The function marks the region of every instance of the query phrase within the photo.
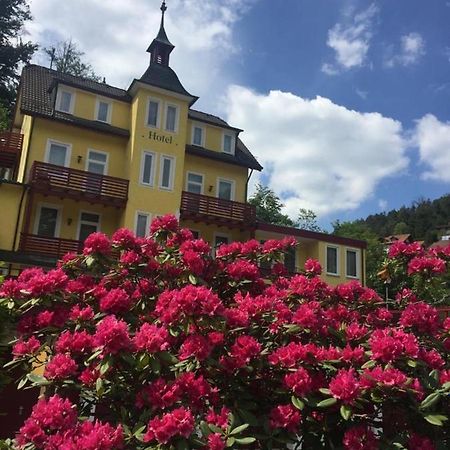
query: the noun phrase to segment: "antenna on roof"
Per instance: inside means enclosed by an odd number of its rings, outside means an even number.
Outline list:
[[[55,59],[56,48],[55,47],[51,47],[50,51],[47,51],[47,52],[50,57],[50,69],[54,68],[53,67],[53,63]]]
[[[106,84],[106,79],[104,76],[102,82],[104,84]]]

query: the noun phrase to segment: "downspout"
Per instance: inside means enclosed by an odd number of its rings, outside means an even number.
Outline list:
[[[25,184],[23,184],[23,189],[19,205],[16,221],[14,236],[14,238],[11,251],[15,251],[16,245],[20,219],[22,207],[26,192],[29,187],[29,185]]]
[[[245,200],[247,204],[248,198],[247,200],[248,192],[248,185],[251,177],[253,173],[254,169],[251,169],[250,173],[247,179],[245,187]]]

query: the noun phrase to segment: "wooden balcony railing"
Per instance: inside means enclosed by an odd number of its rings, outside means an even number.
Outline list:
[[[92,203],[99,203],[108,206],[125,207],[128,197],[128,189],[129,181],[121,178],[106,176],[42,162],[35,161],[32,168],[30,182],[36,192],[58,195],[62,198],[71,198],[75,200],[83,200]]]
[[[256,222],[256,208],[252,205],[245,203],[237,202],[183,191],[182,195],[180,215],[182,219],[199,220],[209,223],[215,223],[221,225],[229,225],[237,227],[250,228],[254,227]]]
[[[81,253],[83,249],[83,243],[80,241],[67,239],[63,239],[22,233],[20,238],[19,249],[20,251],[32,254],[54,258],[60,258],[70,252]]]
[[[0,168],[13,168],[16,164],[20,156],[22,148],[23,139],[23,135],[19,133],[13,132],[0,132]]]

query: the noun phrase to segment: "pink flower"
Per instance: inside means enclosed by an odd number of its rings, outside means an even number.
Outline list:
[[[94,346],[94,337],[88,333],[84,330],[80,332],[75,332],[65,331],[61,334],[56,342],[55,346],[56,350],[60,353],[64,353],[68,352],[72,354],[82,354],[90,351]]]
[[[237,281],[248,280],[255,280],[259,275],[259,271],[258,267],[254,264],[245,260],[238,260],[229,264],[226,269],[229,275],[232,279]]]
[[[436,448],[433,444],[431,440],[427,437],[422,436],[416,433],[412,433],[408,442],[408,447],[407,445],[408,450],[435,450]]]
[[[388,253],[388,258],[392,259],[396,258],[405,257],[411,259],[412,257],[421,256],[424,254],[424,250],[421,244],[417,242],[414,242],[409,244],[402,242],[394,242],[390,247]]]
[[[296,432],[299,427],[301,419],[301,415],[300,411],[290,404],[285,405],[279,405],[272,409],[270,413],[270,417],[269,421],[272,428],[281,428],[286,429],[291,432]]]
[[[261,345],[255,338],[246,335],[242,335],[237,338],[231,348],[230,355],[232,362],[232,366],[239,368],[244,366],[249,363],[251,359],[256,357],[260,354],[261,350]]]
[[[313,387],[313,383],[311,377],[306,369],[300,367],[296,372],[288,373],[284,378],[284,382],[287,387],[291,390],[298,396],[305,396],[311,391]]]
[[[78,305],[74,305],[76,306],[73,306],[70,312],[69,318],[72,320],[77,321],[85,321],[90,320],[94,317],[94,313],[91,307],[89,306],[82,308]]]
[[[343,442],[345,450],[376,450],[380,447],[377,439],[372,431],[368,427],[363,425],[359,425],[351,428],[346,431],[344,435]]]
[[[165,414],[161,417],[156,417],[148,422],[147,432],[144,437],[144,442],[149,442],[155,440],[161,444],[167,444],[172,437],[177,436],[182,436],[187,438],[192,434],[194,427],[194,419],[190,410],[183,407],[181,407]]]
[[[213,433],[208,436],[208,447],[206,447],[210,450],[224,450],[226,446],[224,441],[220,433]]]
[[[208,339],[199,334],[192,334],[187,337],[181,346],[178,356],[181,360],[185,360],[192,356],[196,357],[200,362],[207,358],[210,354],[212,350],[212,346],[208,340]]]
[[[141,327],[136,333],[133,339],[133,343],[138,351],[146,351],[149,353],[154,353],[166,350],[169,346],[168,339],[169,335],[167,329],[163,327],[158,327],[154,324],[144,323]]]
[[[354,369],[345,370],[341,369],[335,377],[330,382],[329,386],[332,396],[340,400],[344,403],[352,403],[358,396],[360,392],[360,384],[357,378],[356,378]]]
[[[107,312],[115,314],[128,312],[131,308],[133,303],[132,299],[123,288],[115,288],[107,292],[100,300],[100,311]]]
[[[95,253],[103,255],[109,255],[111,251],[111,244],[107,236],[100,232],[96,232],[89,235],[85,241],[84,244],[83,254],[87,256]]]
[[[319,276],[322,272],[322,268],[320,264],[317,260],[313,259],[309,259],[305,262],[304,267],[304,269],[306,273],[310,276]]]
[[[113,316],[106,316],[97,326],[94,339],[97,346],[103,346],[105,352],[114,354],[124,350],[130,349],[131,345],[131,341],[128,332],[128,326],[124,321],[118,320]]]
[[[212,409],[211,408],[206,417],[206,421],[223,429],[224,429],[228,426],[229,416],[231,412],[227,407],[222,407],[219,413],[217,413]]]
[[[112,237],[112,243],[122,249],[132,249],[136,248],[136,238],[133,232],[126,228],[121,228],[115,232]]]
[[[161,231],[168,232],[176,232],[178,229],[178,222],[177,218],[173,215],[168,214],[163,216],[157,217],[152,221],[150,229],[151,233],[154,234]]]
[[[74,375],[78,368],[76,362],[69,356],[65,354],[57,354],[46,364],[44,375],[46,379],[53,380],[62,380]]]
[[[123,446],[123,432],[122,427],[120,424],[115,428],[107,423],[102,423],[97,420],[93,422],[86,420],[81,425],[77,431],[74,441],[74,449],[93,450],[110,450],[121,449]]]
[[[414,257],[408,264],[408,275],[417,273],[421,273],[427,275],[433,275],[443,273],[446,271],[446,266],[445,261],[439,258],[419,257]]]
[[[41,344],[39,340],[35,336],[31,336],[27,341],[19,340],[14,346],[12,350],[14,357],[22,357],[22,356],[35,354],[40,348]]]
[[[434,334],[439,327],[440,321],[438,311],[433,307],[423,302],[416,302],[408,305],[402,313],[400,319],[400,324],[406,328],[413,328],[421,333]]]

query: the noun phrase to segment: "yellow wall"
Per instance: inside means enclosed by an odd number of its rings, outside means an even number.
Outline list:
[[[13,247],[14,238],[19,209],[20,201],[23,191],[23,186],[15,185],[4,183],[0,183],[0,202],[2,213],[0,220],[0,249],[7,250],[14,250]],[[18,230],[20,233],[21,218],[19,216],[19,226]]]
[[[222,178],[235,181],[235,201],[244,202],[246,201],[246,193],[245,191],[248,173],[246,168],[225,163],[192,155],[186,155],[183,177],[183,190],[186,190],[186,176],[187,172],[194,172],[203,174],[204,178],[203,194],[214,197],[217,196],[217,178]],[[210,186],[212,186],[212,190],[210,190]]]
[[[191,220],[181,220],[179,225],[183,228],[187,228],[193,231],[199,232],[199,238],[201,238],[208,242],[213,246],[215,241],[215,235],[225,236],[229,237],[229,242],[238,241],[245,241],[250,239],[250,235],[248,231],[241,231],[237,229],[231,229],[227,227],[220,227],[213,225],[208,225],[203,223],[190,221]]]
[[[187,143],[190,144],[192,143],[192,133],[193,125],[203,128],[204,132],[204,147],[210,150],[221,152],[222,148],[223,136],[224,132],[228,133],[235,134],[232,130],[225,129],[218,127],[213,126],[199,121],[194,121],[189,118],[187,129]]]
[[[24,181],[24,176],[26,168],[25,167],[27,159],[27,155],[30,149],[30,144],[31,132],[33,128],[33,122],[36,120],[30,116],[23,116],[23,120],[20,132],[22,133],[24,137],[23,140],[21,157],[20,159],[18,173],[17,177],[17,181],[22,182]]]

